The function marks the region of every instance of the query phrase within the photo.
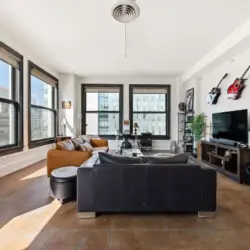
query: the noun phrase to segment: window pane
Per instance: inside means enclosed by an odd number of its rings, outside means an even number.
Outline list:
[[[87,111],[119,111],[119,93],[86,93],[86,105]]]
[[[115,135],[117,131],[118,129],[119,131],[119,114],[117,113],[87,113],[86,116],[86,125],[87,123],[86,132],[87,134],[98,135]]]
[[[133,94],[133,111],[157,111],[165,111],[165,94]]]
[[[133,114],[133,123],[136,122],[138,123],[139,127],[138,132],[140,133],[149,132],[153,134],[151,135],[166,135],[166,114],[148,114],[142,113],[144,114],[138,113],[137,114]]]
[[[40,108],[36,108],[32,107],[31,110],[31,138],[32,140],[36,140],[50,138],[55,136],[54,131],[54,125],[55,127],[54,120],[54,113],[48,110],[45,110]]]
[[[52,108],[52,86],[48,84],[33,76],[31,76],[31,104],[45,107]]]
[[[8,64],[0,60],[0,96],[1,98],[12,99],[11,97],[12,93],[12,82],[11,75],[12,69],[11,65]]]
[[[15,111],[14,106],[15,105],[11,104],[0,102],[0,146],[15,144]]]

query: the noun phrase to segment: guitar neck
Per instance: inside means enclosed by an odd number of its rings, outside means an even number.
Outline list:
[[[240,79],[244,79],[244,77],[250,69],[250,64],[247,69],[245,71]]]
[[[228,76],[228,73],[226,73],[222,78],[216,88],[218,88],[221,84],[224,79]]]

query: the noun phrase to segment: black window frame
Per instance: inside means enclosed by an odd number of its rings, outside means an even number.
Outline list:
[[[19,79],[17,84],[16,79],[17,79],[16,72],[17,74],[15,67],[12,66],[12,89],[13,89],[12,93],[12,97],[11,99],[3,98],[0,97],[0,102],[4,103],[11,104],[14,106],[15,118],[15,143],[2,146],[0,146],[0,156],[2,156],[23,151],[24,144],[23,141],[23,81],[23,68],[24,60],[23,55],[22,55],[4,43],[0,41],[0,47],[2,48],[11,54],[15,57],[19,59],[19,67],[18,65],[19,73]],[[18,88],[19,93],[17,97],[16,92]],[[17,86],[18,83],[18,87]]]
[[[170,140],[171,138],[171,127],[170,123],[171,115],[171,85],[156,85],[150,84],[146,85],[142,84],[130,84],[129,87],[129,112],[130,126],[130,130],[131,136],[133,133],[133,123],[134,125],[133,118],[133,114],[136,113],[143,113],[148,114],[157,113],[162,113],[166,114],[166,135],[152,135],[151,139],[160,140]],[[150,112],[146,111],[133,111],[133,88],[150,89],[155,89],[160,88],[158,89],[166,88],[167,90],[165,101],[165,111],[154,111]],[[141,138],[140,134],[138,137]]]
[[[82,117],[81,130],[84,135],[86,134],[86,114],[89,113],[118,113],[119,115],[119,127],[120,133],[122,133],[123,123],[123,92],[124,88],[123,84],[83,84],[81,85],[81,89]],[[97,88],[119,88],[119,111],[87,111],[86,102],[86,93],[85,89],[88,88],[92,88],[90,87]],[[98,135],[103,138],[114,140],[116,137],[116,135],[100,135],[102,134]]]
[[[28,61],[28,145],[30,149],[54,143],[55,142],[58,130],[58,120],[59,100],[58,98],[59,94],[59,81],[58,79],[31,61]],[[51,85],[52,87],[52,108],[49,108],[37,105],[31,104],[31,84],[32,70],[34,69],[40,72],[48,77],[52,79],[56,82],[55,86]],[[32,140],[31,129],[31,108],[37,108],[50,111],[54,113],[54,137],[36,140]],[[56,96],[57,102],[55,102],[55,88],[56,90]],[[44,82],[48,84],[50,83]]]

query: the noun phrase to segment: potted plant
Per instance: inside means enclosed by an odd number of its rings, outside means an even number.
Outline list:
[[[207,116],[204,114],[206,113],[201,113],[197,115],[192,119],[190,128],[191,128],[193,135],[197,150],[197,159],[200,160],[201,158],[201,140],[203,136],[204,130],[206,126],[206,124]]]

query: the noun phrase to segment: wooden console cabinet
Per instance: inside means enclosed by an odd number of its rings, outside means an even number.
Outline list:
[[[218,171],[240,183],[245,182],[246,176],[246,167],[250,165],[250,148],[242,148],[229,146],[217,143],[205,141],[201,141],[201,159],[204,163],[209,165],[213,167]]]

